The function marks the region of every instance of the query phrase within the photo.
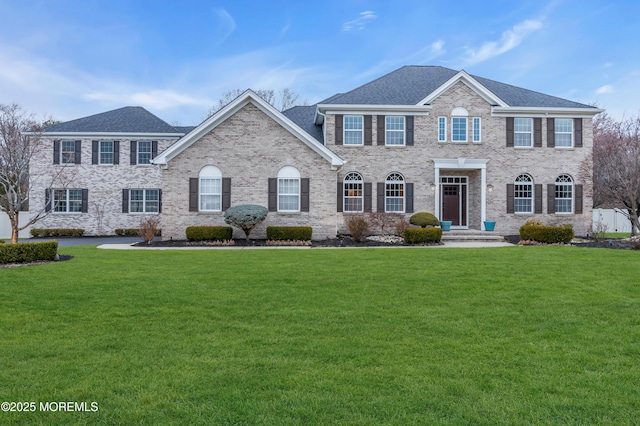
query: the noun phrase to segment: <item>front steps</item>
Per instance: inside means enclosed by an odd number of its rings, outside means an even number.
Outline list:
[[[442,240],[444,243],[449,242],[504,242],[505,240],[502,235],[493,231],[484,231],[471,229],[467,230],[458,230],[454,229],[449,231],[443,231],[442,236]]]

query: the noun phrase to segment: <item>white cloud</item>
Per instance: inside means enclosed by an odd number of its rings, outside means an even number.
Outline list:
[[[197,98],[181,94],[171,90],[151,90],[144,92],[125,92],[121,93],[105,92],[94,92],[82,94],[82,98],[92,101],[105,101],[110,103],[128,105],[138,105],[155,109],[163,109],[174,108],[182,106],[200,106],[205,108],[213,104],[212,100],[201,98]]]
[[[220,29],[222,33],[220,39],[216,42],[222,43],[235,31],[236,27],[235,21],[231,15],[224,9],[215,9],[214,11],[218,18],[220,25]]]
[[[361,30],[369,23],[377,18],[375,12],[371,11],[366,11],[359,13],[360,17],[354,20],[343,23],[342,30],[345,31],[350,31],[354,29]]]
[[[445,44],[444,40],[440,39],[430,45],[430,50],[431,56],[432,58],[443,55],[446,51],[444,48],[444,44]]]
[[[502,54],[516,47],[531,33],[542,28],[543,24],[540,20],[527,20],[515,25],[513,28],[503,32],[500,41],[485,42],[479,49],[467,48],[467,64],[474,64],[485,61],[489,59]]]
[[[611,85],[604,85],[596,90],[596,93],[599,94],[606,94],[613,93],[614,89],[615,88]]]

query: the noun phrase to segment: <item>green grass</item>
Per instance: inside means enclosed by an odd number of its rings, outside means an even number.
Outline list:
[[[639,252],[567,247],[513,247],[489,249],[345,249],[314,250],[111,251],[85,247],[61,248],[62,253],[76,256],[69,262],[0,270],[0,401],[96,401],[99,412],[0,413],[0,424],[263,424],[392,425],[637,424],[640,414],[640,256]]]
[[[605,238],[628,238],[632,235],[628,232],[606,232],[605,234]]]

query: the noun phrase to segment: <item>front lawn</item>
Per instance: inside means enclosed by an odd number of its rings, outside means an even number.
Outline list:
[[[98,412],[2,412],[0,424],[343,424],[347,425],[504,424],[636,424],[640,416],[640,252],[555,246],[481,249],[373,249],[126,251],[99,250],[88,247],[62,247],[60,252],[76,256],[72,261],[0,270],[0,393],[2,401],[64,401],[98,403]]]

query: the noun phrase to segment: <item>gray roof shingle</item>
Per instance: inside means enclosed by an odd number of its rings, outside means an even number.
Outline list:
[[[315,117],[317,105],[313,105],[311,106],[296,106],[282,112],[283,114],[315,139],[321,144],[324,144],[322,126],[315,125]]]

